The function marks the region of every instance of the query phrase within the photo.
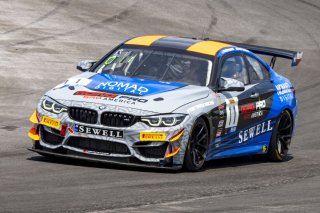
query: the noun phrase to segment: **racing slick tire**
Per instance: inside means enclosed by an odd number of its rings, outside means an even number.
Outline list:
[[[280,115],[274,128],[269,147],[267,155],[269,159],[270,160],[276,162],[282,162],[287,160],[289,147],[291,142],[293,126],[292,118],[289,112],[290,111],[284,110]]]
[[[198,118],[195,122],[191,131],[191,132],[185,155],[184,162],[184,169],[188,171],[196,171],[200,170],[203,165],[205,161],[208,149],[209,134],[207,125],[203,118]]]

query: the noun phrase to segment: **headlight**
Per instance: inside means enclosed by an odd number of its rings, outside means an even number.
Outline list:
[[[146,124],[152,127],[169,127],[173,126],[178,125],[185,119],[186,115],[180,114],[167,114],[165,115],[159,115],[155,116],[141,117],[141,121]]]
[[[67,111],[67,107],[63,105],[48,97],[44,97],[43,101],[42,99],[41,107],[47,111],[57,114],[59,114],[63,112],[66,112]]]

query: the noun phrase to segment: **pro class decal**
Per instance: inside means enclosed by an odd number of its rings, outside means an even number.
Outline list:
[[[237,97],[233,97],[235,98],[227,99],[226,100],[226,124],[225,128],[236,127],[238,123],[239,118],[239,114],[238,99]]]
[[[131,104],[135,105],[136,102],[143,103],[149,102],[147,101],[149,100],[138,97],[123,95],[115,94],[113,93],[97,92],[78,91],[74,93],[74,95],[81,96],[84,98],[89,99],[101,99],[114,102],[121,103]]]
[[[75,132],[89,134],[102,136],[118,138],[123,138],[123,131],[116,130],[104,129],[97,128],[91,127],[75,124],[74,129]]]
[[[244,113],[243,118],[244,120],[257,118],[263,116],[263,113],[262,108],[263,110],[266,106],[266,101],[264,100],[260,101],[258,101],[254,103],[250,103],[242,105],[240,105],[240,111],[243,115]]]

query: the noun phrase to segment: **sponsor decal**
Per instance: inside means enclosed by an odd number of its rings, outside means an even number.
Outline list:
[[[100,90],[107,90],[123,92],[135,94],[144,95],[144,94],[149,92],[149,89],[143,86],[141,86],[137,84],[126,82],[112,81],[108,81],[110,82],[105,82],[98,84],[95,88],[95,89]]]
[[[244,120],[256,118],[263,116],[263,113],[262,108],[263,110],[266,106],[266,101],[264,100],[260,101],[258,101],[254,103],[245,104],[240,106],[240,112],[242,113],[246,113],[248,114],[244,114],[243,117]],[[251,114],[249,113],[252,112]],[[259,111],[256,111],[257,110]]]
[[[117,96],[117,94],[110,93],[96,92],[79,91],[78,91],[73,94],[75,95],[87,97],[91,97],[89,96],[96,97],[112,98],[118,97]]]
[[[128,96],[124,95],[120,95],[112,93],[96,92],[78,91],[79,92],[75,92],[74,95],[78,95],[83,97],[84,98],[88,98],[99,99],[116,102],[121,103],[131,104],[135,104],[137,102],[141,103],[145,103],[149,101],[146,99],[135,97]]]
[[[235,97],[231,99],[226,99],[226,124],[225,128],[229,128],[232,127],[237,126],[239,117],[239,110],[238,103],[238,99],[239,98]]]
[[[223,118],[225,113],[225,108],[224,104],[220,104],[218,107],[218,111],[215,112],[221,117],[219,118]]]
[[[224,123],[224,120],[220,120],[218,124],[218,127],[222,127]]]
[[[97,128],[91,127],[75,124],[74,129],[75,132],[88,134],[95,135],[110,137],[117,138],[123,138],[123,131],[116,130],[104,129]]]
[[[61,128],[60,127],[60,121],[46,116],[43,116],[41,122],[41,124],[57,129]]]
[[[230,133],[235,132],[236,131],[236,127],[232,127],[231,129],[230,127]]]
[[[224,110],[225,108],[224,104],[222,104],[218,106],[219,111],[220,110]]]
[[[69,127],[66,129],[70,132],[69,133],[73,134],[75,132]]]
[[[241,105],[240,108],[241,113],[246,113],[250,112],[255,111],[256,107],[254,103],[248,103],[250,104]]]
[[[253,113],[252,113],[250,117],[253,118],[257,118],[263,116],[263,111],[258,111]]]
[[[195,110],[203,108],[209,106],[214,105],[214,102],[213,101],[209,101],[209,102],[202,103],[191,107],[187,110],[189,113],[195,111]]]
[[[162,132],[140,132],[140,140],[143,141],[165,141],[166,139],[166,133]]]
[[[216,133],[216,137],[220,137],[222,133],[222,129],[220,129],[222,128],[218,129]]]
[[[247,114],[244,114],[243,119],[244,117],[244,120],[252,119],[257,118],[263,116],[263,111],[257,111],[255,112],[254,112],[250,114],[251,113]]]
[[[254,126],[250,128],[239,132],[239,143],[242,143],[254,138],[264,133],[272,131],[273,127],[271,125],[271,120],[269,120],[264,122],[263,122]]]
[[[247,113],[252,112],[256,110],[260,110],[266,107],[266,101],[264,100],[260,101],[259,101],[255,103],[251,103],[245,104],[240,106],[240,112],[243,113]]]
[[[186,84],[177,83],[171,82],[163,82],[155,80],[149,80],[129,77],[125,76],[121,76],[109,74],[96,74],[89,79],[93,80],[85,86],[89,89],[103,92],[120,93],[128,95],[140,96],[151,95],[163,92],[165,92],[180,88],[186,86]]]
[[[287,83],[286,82],[281,84],[276,85],[277,93],[281,102],[287,101],[293,98],[293,94],[291,88],[291,86]]]
[[[262,152],[266,153],[267,151],[267,147],[268,149],[267,145],[263,145],[262,148]]]
[[[266,102],[267,101],[264,100],[256,102],[256,109],[259,110],[260,110],[266,107]]]

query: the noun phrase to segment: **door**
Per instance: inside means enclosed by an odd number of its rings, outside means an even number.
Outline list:
[[[218,107],[219,111],[223,111],[219,117],[217,123],[217,129],[216,138],[222,137],[221,145],[226,144],[222,147],[225,149],[238,145],[249,140],[249,136],[244,136],[242,140],[237,133],[244,129],[248,128],[251,124],[257,120],[256,114],[258,111],[257,104],[259,104],[259,94],[256,84],[250,84],[246,61],[241,53],[233,53],[227,55],[222,58],[222,62],[220,68],[220,78],[229,78],[234,79],[243,83],[245,88],[245,91],[229,91],[221,92],[220,95],[226,101]]]
[[[274,84],[271,80],[269,71],[259,60],[252,56],[245,54],[245,60],[247,61],[248,67],[249,78],[251,83],[256,85],[257,91],[259,94],[260,99],[259,100],[256,107],[257,107],[256,120],[261,122],[267,119],[267,118],[271,118],[275,116],[270,115],[270,114],[272,107],[273,100],[273,96],[276,90]]]

